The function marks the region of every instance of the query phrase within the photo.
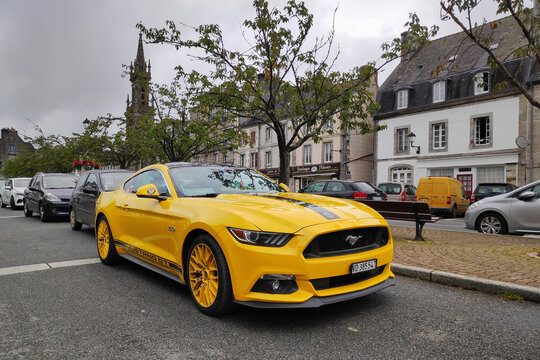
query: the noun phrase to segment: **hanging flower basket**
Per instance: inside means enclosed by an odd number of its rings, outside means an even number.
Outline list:
[[[89,160],[75,160],[73,163],[73,167],[78,170],[80,170],[83,168],[87,170],[95,169],[99,169],[101,166],[102,165]]]

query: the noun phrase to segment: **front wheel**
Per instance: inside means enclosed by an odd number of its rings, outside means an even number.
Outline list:
[[[508,230],[506,222],[502,216],[498,214],[494,213],[485,213],[487,214],[482,214],[479,218],[477,222],[477,231],[487,234],[506,234]]]
[[[96,234],[97,246],[99,257],[102,263],[106,265],[113,265],[118,263],[119,257],[115,248],[114,241],[110,227],[108,221],[103,215],[99,220],[96,230]]]
[[[16,208],[14,197],[11,197],[10,202],[10,206],[12,210],[16,210],[17,206]]]
[[[27,204],[26,202],[23,203],[23,208],[24,214],[26,217],[30,217],[34,214],[33,213],[32,211],[28,209]]]
[[[40,220],[43,222],[47,222],[49,220],[49,216],[46,212],[45,208],[44,208],[43,204],[40,204],[39,207],[39,212]]]
[[[233,301],[232,289],[229,271],[225,257],[219,246],[211,236],[203,234],[197,237],[192,244],[188,253],[187,264],[186,268],[188,273],[186,277],[187,284],[191,295],[199,310],[205,314],[214,316],[226,313],[232,310],[233,306]]]
[[[75,213],[74,209],[71,209],[70,214],[70,223],[72,230],[77,231],[81,229],[82,225],[82,223],[78,222],[76,219]]]

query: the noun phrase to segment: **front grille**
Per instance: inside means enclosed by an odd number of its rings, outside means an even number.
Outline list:
[[[365,252],[386,245],[388,242],[389,235],[386,227],[365,227],[329,233],[320,235],[313,239],[306,249],[304,250],[303,254],[306,259],[313,258],[326,257]]]
[[[318,279],[310,280],[311,283],[316,290],[321,290],[343,286],[349,285],[361,282],[377,276],[382,274],[385,266],[383,265],[372,270],[355,274],[350,274],[339,276]]]

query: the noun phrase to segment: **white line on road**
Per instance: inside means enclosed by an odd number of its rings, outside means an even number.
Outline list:
[[[38,271],[47,270],[55,268],[67,267],[84,265],[98,263],[100,262],[99,258],[91,258],[87,259],[83,259],[68,261],[34,264],[30,265],[16,266],[12,267],[0,268],[0,276],[7,275]]]
[[[25,217],[24,215],[16,215],[12,216],[0,216],[0,219],[14,218]]]

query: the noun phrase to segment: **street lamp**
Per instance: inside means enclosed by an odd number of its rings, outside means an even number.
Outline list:
[[[87,128],[90,123],[90,121],[86,118],[83,122],[84,129],[87,130]]]
[[[409,139],[410,147],[416,149],[416,154],[420,154],[420,146],[415,146],[414,143],[416,136],[413,132],[412,132],[407,135]]]

